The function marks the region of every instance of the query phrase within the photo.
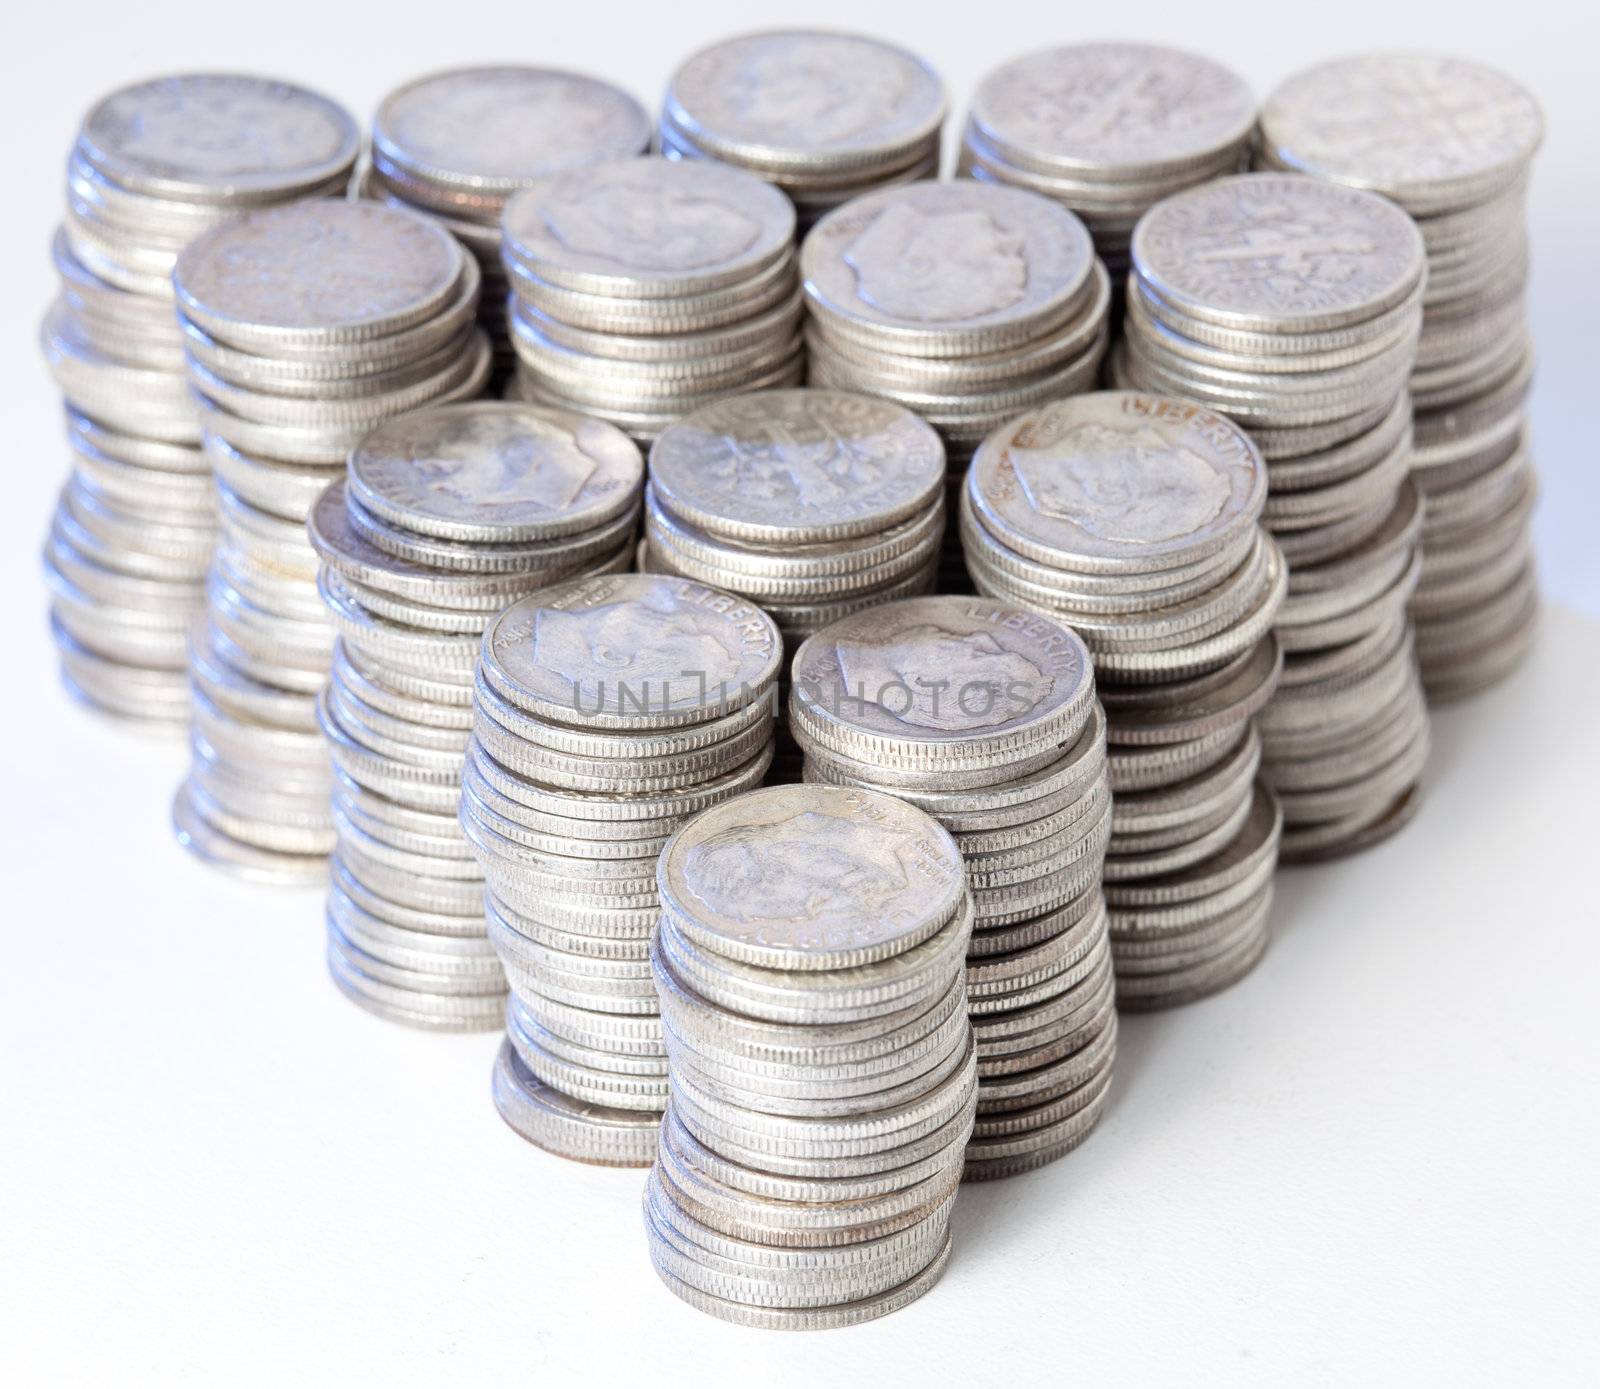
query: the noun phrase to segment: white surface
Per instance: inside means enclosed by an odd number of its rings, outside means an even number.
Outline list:
[[[603,69],[652,102],[677,55],[719,32],[805,13],[848,25],[860,7],[470,6],[115,7],[81,1],[7,19],[0,142],[11,198],[0,226],[0,372],[10,453],[0,561],[14,639],[0,698],[8,739],[3,807],[8,961],[0,979],[0,1321],[6,1382],[485,1382],[572,1383],[591,1373],[712,1383],[1090,1380],[1133,1382],[1589,1381],[1600,1373],[1597,1052],[1592,996],[1600,961],[1592,887],[1600,774],[1600,626],[1553,610],[1530,668],[1491,695],[1440,715],[1428,806],[1402,838],[1355,861],[1283,877],[1273,951],[1246,984],[1188,1011],[1127,1022],[1109,1117],[1083,1150],[1043,1172],[962,1194],[951,1272],[929,1298],[876,1326],[803,1338],[740,1331],[691,1312],[659,1288],[645,1258],[636,1173],[583,1170],[537,1153],[502,1127],[487,1099],[492,1037],[432,1038],[386,1026],[343,1002],[323,975],[319,895],[248,889],[186,860],[166,834],[166,801],[184,766],[179,747],[138,743],[67,706],[56,692],[34,556],[66,460],[32,329],[51,292],[45,246],[59,206],[60,165],[80,108],[103,88],[158,69],[240,65],[302,78],[368,113],[381,91],[422,68],[491,55]],[[1556,2],[1477,11],[1349,0],[1332,20],[1279,4],[1144,3],[1130,31],[1217,52],[1261,87],[1325,53],[1373,45],[1426,46],[1444,24],[1452,50],[1497,61],[1541,94],[1553,125],[1535,192],[1536,321],[1545,363],[1535,411],[1547,490],[1539,521],[1543,572],[1552,592],[1600,614],[1589,326],[1595,321],[1592,15]],[[913,42],[947,73],[959,112],[977,75],[1017,49],[1097,31],[1017,3],[935,7],[875,6],[872,26]]]

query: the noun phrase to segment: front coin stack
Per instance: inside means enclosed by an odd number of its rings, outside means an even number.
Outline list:
[[[978,589],[1043,611],[1074,628],[1091,650],[1107,723],[1114,826],[1103,872],[1120,1007],[1165,1007],[1220,989],[1248,973],[1266,946],[1272,867],[1257,873],[1256,828],[1277,821],[1271,793],[1254,782],[1261,747],[1251,723],[1276,688],[1282,658],[1270,632],[1287,592],[1286,570],[1274,540],[1259,524],[1267,491],[1266,469],[1251,438],[1228,420],[1187,403],[1129,392],[1105,392],[1071,398],[1021,417],[992,434],[975,457],[962,499],[961,532]],[[1148,917],[1143,904],[1182,901],[1182,911]],[[1235,868],[1241,859],[1254,892],[1240,900]],[[1276,828],[1271,828],[1269,858],[1276,864]]]
[[[309,536],[322,561],[320,590],[340,639],[318,713],[334,765],[333,816],[337,834],[327,915],[330,968],[337,983],[353,1000],[386,1018],[430,1029],[496,1028],[504,1018],[505,976],[486,934],[482,875],[456,815],[472,712],[474,675],[483,632],[503,607],[553,582],[628,565],[637,521],[644,465],[629,438],[602,422],[520,403],[474,402],[426,409],[396,418],[367,435],[350,454],[347,480],[331,484],[312,514]]]
[[[1261,774],[1282,802],[1284,859],[1321,857],[1362,847],[1406,823],[1429,750],[1428,722],[1406,607],[1417,587],[1422,510],[1409,481],[1411,430],[1406,384],[1422,322],[1425,246],[1409,216],[1382,197],[1290,174],[1252,174],[1218,182],[1160,203],[1140,223],[1135,235],[1124,372],[1131,381],[1203,403],[1244,424],[1267,459],[1269,490],[1264,517],[1290,564],[1289,590],[1274,632],[1286,655],[1279,691],[1257,723],[1265,746]]]
[[[489,930],[511,985],[507,1033],[494,1073],[494,1100],[504,1120],[528,1140],[561,1156],[604,1165],[648,1165],[666,1096],[666,1055],[647,953],[659,910],[654,863],[667,839],[686,817],[759,784],[771,760],[772,690],[781,662],[781,640],[771,621],[745,600],[682,578],[623,575],[585,579],[543,590],[500,613],[483,636],[461,803],[461,823],[482,865]]]
[[[660,119],[660,147],[669,158],[710,159],[745,169],[783,190],[795,204],[802,229],[850,197],[884,186],[937,177],[945,99],[941,79],[918,57],[883,40],[846,33],[803,30],[755,33],[726,40],[695,53],[672,75]]]
[[[909,411],[890,402],[841,391],[790,388],[745,394],[704,407],[665,429],[651,449],[645,553],[652,571],[682,574],[745,595],[761,605],[793,648],[809,634],[850,612],[932,586],[944,531],[945,452],[936,432]]]
[[[503,219],[503,257],[513,290],[511,330],[520,365],[510,394],[604,417],[642,441],[650,441],[675,418],[729,392],[798,383],[804,367],[794,249],[795,211],[784,195],[747,172],[710,163],[638,158],[609,161],[540,179],[508,202]]]
[[[1259,146],[1261,163],[1385,194],[1414,216],[1427,249],[1428,273],[1421,339],[1411,386],[1416,422],[1411,474],[1426,500],[1421,575],[1412,606],[1424,685],[1430,699],[1466,695],[1501,678],[1517,666],[1531,643],[1538,603],[1529,526],[1536,484],[1527,446],[1525,408],[1534,366],[1524,307],[1529,265],[1525,205],[1531,162],[1543,138],[1543,118],[1536,101],[1510,78],[1477,64],[1418,54],[1354,57],[1321,65],[1284,82],[1263,107]]]
[[[414,214],[368,203],[323,201],[246,214],[201,235],[178,258],[174,279],[206,452],[215,465],[222,531],[207,584],[208,612],[191,645],[194,766],[173,807],[180,842],[206,860],[269,880],[321,880],[333,841],[328,753],[317,725],[316,699],[326,681],[335,636],[317,593],[318,564],[305,520],[327,483],[341,475],[348,451],[375,425],[406,410],[476,395],[488,377],[491,349],[475,323],[477,267],[445,230]]]
[[[509,286],[500,258],[500,222],[507,200],[541,176],[566,168],[642,153],[650,142],[650,117],[633,97],[607,82],[581,74],[541,68],[496,65],[442,71],[411,81],[384,98],[373,119],[371,159],[362,184],[363,195],[419,211],[440,220],[477,259],[483,282],[478,318],[496,348],[497,379],[508,379],[515,363],[505,316]]]
[[[172,266],[190,238],[241,210],[342,192],[360,145],[355,123],[339,106],[304,88],[254,77],[192,73],[138,84],[116,91],[87,112],[67,163],[67,216],[51,247],[62,290],[40,329],[44,352],[66,400],[73,472],[57,509],[43,559],[51,592],[52,627],[67,688],[96,708],[135,720],[180,725],[190,717],[184,639],[205,602],[204,577],[215,536],[215,504],[193,399],[185,379],[182,335],[173,311]]]
[[[747,1326],[815,1330],[864,1322],[907,1305],[936,1283],[949,1257],[949,1223],[977,1097],[977,1056],[966,1016],[963,965],[973,914],[956,845],[934,820],[907,804],[871,790],[786,785],[744,795],[693,818],[666,845],[658,869],[662,919],[651,956],[667,1045],[669,1103],[643,1205],[651,1260],[669,1290],[701,1310]]]
[[[941,821],[962,851],[975,905],[975,925],[968,948],[967,986],[980,1078],[977,1118],[964,1169],[968,1179],[1005,1176],[1045,1164],[1077,1146],[1097,1122],[1110,1086],[1116,1034],[1112,963],[1100,878],[1112,821],[1105,738],[1089,653],[1075,632],[1048,616],[984,598],[937,596],[887,604],[839,621],[805,642],[795,660],[791,718],[811,782],[865,786],[903,797]]]
[[[939,431],[947,447],[951,503],[975,445],[1000,422],[1037,403],[1094,387],[1107,339],[1110,283],[1084,226],[1071,212],[1031,193],[960,181],[883,190],[852,201],[820,221],[803,243],[800,263],[809,312],[806,329],[811,383],[887,398],[915,411]],[[952,533],[941,575],[941,588],[967,587]]]
[[[1024,188],[1056,200],[1082,218],[1093,236],[1097,252],[1119,289],[1130,267],[1129,244],[1135,223],[1145,210],[1169,195],[1247,166],[1255,116],[1255,101],[1245,82],[1225,66],[1188,52],[1148,44],[1094,43],[1066,46],[1024,55],[991,72],[978,87],[963,133],[961,172],[977,179]]]

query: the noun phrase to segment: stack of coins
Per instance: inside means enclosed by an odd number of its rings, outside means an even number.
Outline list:
[[[1111,952],[1100,879],[1112,822],[1105,735],[1089,653],[1076,633],[1048,616],[984,598],[937,596],[887,604],[836,622],[804,643],[795,661],[791,716],[809,781],[868,787],[901,796],[942,822],[961,848],[975,904],[975,924],[968,949],[967,986],[980,1078],[977,1119],[965,1162],[968,1179],[1000,1177],[1042,1165],[1071,1151],[1090,1132],[1104,1107],[1114,1061],[1116,1030]]]
[[[1246,974],[1265,949],[1277,835],[1275,801],[1254,780],[1262,749],[1251,722],[1276,689],[1282,658],[1270,632],[1288,589],[1285,566],[1273,538],[1259,525],[1267,490],[1266,468],[1252,440],[1231,421],[1183,402],[1129,392],[1103,392],[1069,399],[1022,416],[991,435],[974,459],[962,500],[961,532],[978,589],[1043,611],[1074,628],[1091,650],[1107,722],[1109,775],[1115,803],[1104,876],[1119,1006],[1149,1008],[1177,1004],[1224,987]],[[1143,906],[1171,900],[1183,910],[1149,918]],[[1253,892],[1240,898],[1236,869],[1243,859]],[[1270,828],[1265,848],[1252,837],[1263,822]]]
[[[496,350],[497,379],[508,380],[515,362],[505,315],[509,286],[500,259],[500,220],[508,199],[536,179],[562,169],[644,152],[650,140],[650,117],[633,97],[611,84],[583,74],[540,68],[498,65],[441,71],[409,82],[384,98],[373,120],[370,163],[363,177],[362,194],[439,218],[477,259],[484,283],[478,315]]]
[[[322,201],[245,214],[200,236],[179,256],[174,275],[192,387],[199,403],[205,450],[215,466],[222,530],[207,585],[207,617],[193,639],[190,666],[194,701],[193,768],[173,807],[180,841],[203,859],[267,880],[321,880],[334,837],[328,752],[317,726],[316,699],[326,680],[335,636],[317,592],[318,561],[306,531],[306,517],[328,482],[341,476],[348,451],[375,425],[403,411],[478,394],[489,374],[491,349],[474,322],[478,283],[477,265],[442,228],[414,214],[369,203]]]
[[[330,485],[310,518],[310,538],[322,561],[320,590],[340,639],[319,714],[334,766],[333,817],[337,835],[327,916],[330,967],[337,983],[354,1001],[389,1019],[434,1029],[495,1028],[504,1020],[505,977],[485,931],[482,874],[457,818],[477,659],[484,630],[508,604],[556,581],[628,566],[639,509],[644,464],[633,441],[603,422],[520,403],[474,402],[426,409],[396,418],[368,434],[350,454],[347,480]]]
[[[1518,665],[1531,640],[1538,603],[1529,526],[1536,482],[1526,444],[1525,405],[1532,377],[1533,353],[1525,318],[1528,249],[1524,207],[1531,162],[1543,138],[1543,119],[1535,99],[1503,74],[1475,64],[1425,55],[1370,55],[1323,64],[1284,82],[1262,108],[1259,159],[1269,167],[1294,169],[1327,181],[1385,193],[1415,217],[1428,253],[1422,334],[1411,389],[1416,414],[1412,474],[1426,500],[1421,578],[1412,604],[1423,679],[1430,699],[1464,695],[1497,681]]]
[[[724,40],[693,55],[672,75],[664,100],[659,133],[662,152],[670,158],[715,160],[747,170],[782,189],[795,204],[802,228],[854,196],[880,187],[937,177],[946,97],[938,74],[914,54],[878,39],[846,33],[802,30],[757,33]]]
[[[819,222],[802,245],[801,266],[809,312],[806,330],[811,383],[887,398],[916,411],[945,439],[949,464],[948,501],[955,502],[964,468],[978,442],[1001,422],[1033,404],[1094,387],[1107,341],[1110,283],[1082,223],[1069,211],[1031,193],[962,181],[884,190],[852,201]],[[940,566],[941,591],[971,591],[952,531]]]
[[[963,964],[973,911],[956,845],[931,817],[891,797],[854,788],[787,785],[744,795],[697,816],[674,836],[659,860],[661,922],[651,956],[667,1046],[670,1101],[643,1203],[651,1262],[670,1291],[707,1313],[750,1326],[810,1329],[857,1324],[899,1309],[931,1288],[949,1259],[949,1223],[977,1097],[977,1055],[966,1016]]]
[[[565,1157],[603,1165],[648,1165],[666,1098],[666,1054],[647,952],[659,910],[654,863],[667,839],[686,817],[761,783],[771,759],[771,694],[781,661],[781,641],[771,621],[744,599],[677,577],[623,575],[585,579],[550,587],[508,608],[485,631],[474,693],[473,726],[462,783],[461,822],[482,866],[489,931],[511,985],[506,1039],[494,1072],[494,1100],[505,1122],[535,1145]]]
[[[675,418],[730,392],[799,382],[803,368],[794,250],[795,211],[785,196],[752,175],[713,163],[638,158],[609,161],[539,179],[507,203],[503,219],[503,258],[512,286],[511,330],[520,365],[512,394],[604,417],[644,442],[652,439]]]
[[[1421,326],[1426,261],[1422,239],[1406,213],[1380,196],[1290,174],[1261,173],[1220,181],[1161,203],[1140,222],[1134,240],[1124,375],[1135,383],[1197,400],[1245,424],[1266,458],[1269,486],[1264,518],[1290,565],[1288,594],[1275,629],[1286,659],[1278,694],[1258,722],[1264,745],[1262,773],[1283,805],[1283,858],[1319,857],[1360,847],[1407,822],[1430,745],[1407,608],[1418,581],[1422,509],[1408,478],[1411,436],[1407,383]]]
[[[978,87],[964,128],[960,170],[973,178],[1025,188],[1058,201],[1081,217],[1093,236],[1097,252],[1119,288],[1130,266],[1129,245],[1134,225],[1145,210],[1168,195],[1247,167],[1256,106],[1248,85],[1228,68],[1194,53],[1147,44],[1093,43],[1059,47],[1021,56],[990,73]]]
[[[44,552],[54,632],[67,689],[97,709],[136,721],[175,725],[189,718],[184,638],[205,603],[204,577],[215,535],[215,506],[194,403],[185,380],[182,337],[173,311],[171,273],[177,254],[193,236],[240,210],[342,192],[359,148],[358,128],[342,108],[303,88],[254,77],[206,74],[169,77],[121,89],[98,103],[85,117],[67,164],[67,216],[51,247],[62,290],[41,327],[43,350],[66,399],[73,474],[62,496]]]
[[[945,515],[945,454],[935,430],[900,405],[856,394],[818,389],[787,389],[744,394],[709,405],[668,427],[651,448],[644,559],[651,571],[681,574],[752,598],[774,619],[792,651],[803,638],[854,611],[932,587],[942,546]]]

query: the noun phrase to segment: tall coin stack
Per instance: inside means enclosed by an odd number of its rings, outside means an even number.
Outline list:
[[[1524,201],[1532,162],[1544,134],[1539,105],[1519,85],[1492,69],[1449,58],[1395,54],[1357,57],[1320,65],[1284,82],[1262,108],[1259,158],[1265,165],[1386,194],[1415,217],[1427,250],[1428,270],[1421,339],[1411,386],[1416,421],[1411,474],[1426,500],[1421,577],[1412,604],[1423,682],[1431,699],[1469,694],[1504,677],[1520,663],[1535,630],[1537,594],[1529,525],[1536,485],[1527,442],[1525,408],[1533,371],[1533,350],[1524,312],[1529,260]]]
[[[1267,493],[1266,467],[1250,438],[1232,422],[1188,403],[1130,392],[1103,392],[1071,398],[1024,415],[989,436],[973,461],[962,498],[961,533],[979,591],[1035,608],[1073,627],[1090,649],[1106,717],[1114,821],[1103,874],[1120,1008],[1172,1006],[1228,986],[1250,971],[1265,947],[1280,820],[1272,792],[1254,781],[1262,750],[1252,722],[1276,688],[1282,659],[1270,632],[1287,593],[1285,566],[1275,542],[1259,523]]]
[[[1024,188],[1054,199],[1075,212],[1089,228],[1098,254],[1119,290],[1131,265],[1129,247],[1134,225],[1146,209],[1173,193],[1243,169],[1248,164],[1256,107],[1248,85],[1229,69],[1203,56],[1151,44],[1089,43],[1043,50],[1016,59],[991,72],[978,87],[963,132],[960,172],[976,179]]]
[[[1295,175],[1260,173],[1223,180],[1169,199],[1148,213],[1135,232],[1126,339],[1116,365],[1130,383],[1196,400],[1245,426],[1267,460],[1269,491],[1264,516],[1290,565],[1288,594],[1274,630],[1286,657],[1277,695],[1257,722],[1264,744],[1262,776],[1278,793],[1285,821],[1281,850],[1285,859],[1322,857],[1362,847],[1402,826],[1411,816],[1429,748],[1428,722],[1407,610],[1418,583],[1422,508],[1408,479],[1411,433],[1407,386],[1421,324],[1426,264],[1422,240],[1409,216],[1380,196]]]
[[[1093,388],[1106,346],[1110,286],[1085,227],[1070,211],[1028,192],[960,181],[889,189],[856,199],[821,220],[802,244],[801,267],[809,313],[806,329],[811,383],[884,397],[915,411],[938,430],[947,445],[951,501],[976,443],[1004,420],[1036,403]],[[942,565],[941,589],[967,588],[959,552],[951,534]]]
[[[870,790],[786,785],[744,795],[695,817],[669,841],[658,866],[662,916],[651,958],[667,1044],[669,1103],[643,1205],[651,1261],[668,1289],[697,1308],[741,1325],[815,1330],[855,1324],[893,1312],[929,1290],[949,1260],[949,1223],[977,1098],[976,1053],[966,1015],[963,967],[973,911],[956,846],[934,820],[907,804]]]
[[[886,604],[841,620],[806,641],[795,659],[791,722],[806,756],[807,781],[874,788],[915,803],[949,829],[962,853],[976,908],[965,979],[978,1057],[978,1113],[964,1168],[968,1179],[1005,1176],[1045,1164],[1067,1153],[1089,1134],[1105,1105],[1115,1053],[1116,1025],[1112,962],[1100,879],[1112,822],[1105,735],[1089,653],[1079,636],[1051,617],[985,598],[937,596]]]
[[[403,411],[478,394],[489,374],[491,348],[475,323],[477,266],[442,228],[414,214],[368,203],[323,201],[245,214],[201,235],[179,256],[174,275],[192,387],[200,406],[205,451],[215,466],[222,532],[207,583],[207,613],[191,642],[193,765],[173,807],[179,841],[206,860],[269,881],[321,881],[334,838],[328,753],[317,724],[316,699],[326,681],[335,636],[317,592],[318,558],[305,529],[310,510],[328,482],[341,476],[348,451],[375,425]]]
[[[624,574],[578,580],[543,590],[500,613],[483,636],[460,811],[463,828],[482,865],[489,934],[504,963],[512,994],[506,1013],[507,1037],[494,1071],[494,1102],[508,1125],[538,1146],[567,1158],[604,1165],[649,1165],[666,1096],[667,1059],[647,954],[659,911],[654,864],[665,842],[686,817],[760,784],[771,760],[772,689],[781,661],[781,641],[771,621],[745,600],[683,578]]]
[[[797,383],[804,369],[794,251],[795,211],[784,195],[750,174],[716,164],[638,157],[606,162],[540,179],[508,202],[503,219],[503,257],[513,290],[510,324],[520,368],[509,394],[605,417],[641,441],[650,441],[677,417],[731,392]]]
[[[561,169],[644,152],[650,142],[650,117],[633,97],[609,83],[582,74],[533,67],[500,65],[447,70],[415,79],[386,96],[373,119],[370,161],[361,184],[364,195],[425,213],[440,220],[477,259],[483,280],[478,319],[496,348],[497,379],[508,380],[515,363],[507,323],[508,281],[500,259],[500,220],[509,197],[536,179]]]
[[[350,454],[347,480],[331,484],[312,514],[309,536],[322,562],[320,589],[339,639],[319,713],[334,765],[333,813],[337,837],[327,915],[330,968],[338,985],[359,1004],[389,1019],[431,1029],[496,1028],[504,1021],[505,977],[486,933],[482,873],[456,816],[472,710],[474,675],[483,632],[502,608],[544,586],[582,574],[625,568],[631,559],[644,471],[638,449],[624,434],[603,422],[518,403],[475,402],[427,408],[389,421],[367,435]]]
[[[204,577],[215,536],[215,505],[196,412],[184,374],[183,339],[174,313],[171,269],[179,252],[193,236],[241,210],[343,192],[360,145],[357,127],[341,107],[301,87],[254,77],[192,73],[141,83],[111,93],[86,114],[67,164],[67,212],[51,248],[62,289],[40,329],[44,352],[65,397],[73,473],[62,495],[44,551],[54,632],[66,687],[93,707],[137,721],[180,725],[190,718],[184,640],[205,603]]]
[[[795,204],[802,229],[850,197],[884,186],[938,177],[945,96],[942,82],[927,64],[908,51],[875,38],[847,33],[803,30],[756,33],[724,40],[693,55],[670,78],[658,130],[662,150],[669,158],[710,159],[745,169],[783,190]]]

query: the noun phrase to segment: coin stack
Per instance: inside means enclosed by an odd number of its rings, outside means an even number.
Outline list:
[[[1405,212],[1377,195],[1289,174],[1260,173],[1223,180],[1162,202],[1141,221],[1134,239],[1125,352],[1117,361],[1126,380],[1206,404],[1245,425],[1267,460],[1269,492],[1263,517],[1290,565],[1288,594],[1274,631],[1286,657],[1277,695],[1257,722],[1264,744],[1262,775],[1278,794],[1285,821],[1281,855],[1286,859],[1321,857],[1365,846],[1407,822],[1430,743],[1407,606],[1417,585],[1422,511],[1408,477],[1412,426],[1406,387],[1421,326],[1426,261],[1421,237]]]
[[[1069,1152],[1092,1130],[1104,1106],[1114,1062],[1116,1030],[1111,954],[1100,878],[1112,822],[1105,735],[1089,653],[1079,637],[1058,620],[1011,604],[973,597],[937,596],[886,604],[838,621],[806,641],[795,659],[791,717],[810,782],[866,787],[903,797],[949,829],[963,855],[976,909],[965,975],[979,1071],[978,1114],[964,1169],[968,1179],[1006,1176],[1045,1164]]]
[[[944,529],[944,451],[937,433],[906,408],[859,394],[818,389],[788,389],[745,393],[706,406],[668,427],[651,447],[645,556],[652,571],[681,574],[752,598],[776,622],[791,650],[812,633],[850,612],[932,586]]]
[[[303,88],[255,77],[190,73],[126,87],[101,100],[86,114],[67,164],[67,215],[51,246],[62,289],[40,329],[44,352],[65,399],[73,471],[56,512],[43,557],[51,595],[52,626],[67,689],[94,708],[140,722],[183,724],[190,718],[184,639],[205,602],[204,577],[217,529],[209,466],[200,449],[200,427],[185,378],[182,336],[173,311],[171,273],[177,254],[194,235],[241,210],[342,192],[360,145],[356,124],[339,106]]]
[[[1524,205],[1531,164],[1543,136],[1543,117],[1533,97],[1503,74],[1476,64],[1434,56],[1386,54],[1350,58],[1321,65],[1287,80],[1268,99],[1261,116],[1259,159],[1265,164],[1388,195],[1415,218],[1427,250],[1428,272],[1421,339],[1411,386],[1416,421],[1411,474],[1426,500],[1421,577],[1412,604],[1422,675],[1429,699],[1466,695],[1505,676],[1519,664],[1531,641],[1538,602],[1529,528],[1536,482],[1526,440],[1525,407],[1534,368],[1524,306],[1529,264]]]
[[[1286,568],[1274,540],[1259,524],[1267,491],[1266,468],[1251,438],[1229,420],[1184,402],[1130,392],[1102,392],[1071,398],[1024,415],[989,436],[975,458],[962,499],[961,532],[978,589],[1044,612],[1075,629],[1090,649],[1105,712],[1114,810],[1104,880],[1119,1008],[1153,1008],[1178,1004],[1228,986],[1249,971],[1265,948],[1277,840],[1275,800],[1254,778],[1262,749],[1251,722],[1275,690],[1282,660],[1271,632],[1287,591]]]
[[[478,319],[496,348],[497,380],[508,380],[515,363],[505,314],[510,286],[500,260],[500,220],[508,199],[528,184],[554,171],[643,152],[650,142],[650,117],[633,97],[609,83],[583,74],[542,68],[500,65],[440,71],[414,80],[392,92],[380,103],[373,122],[370,163],[362,180],[362,194],[440,219],[478,261],[483,283]]]
[[[433,1029],[497,1027],[504,1021],[505,977],[486,933],[482,874],[457,818],[477,659],[484,630],[503,607],[555,581],[625,568],[631,559],[644,470],[638,449],[626,435],[601,422],[522,403],[474,402],[427,408],[390,420],[366,436],[350,454],[347,480],[330,484],[310,518],[310,539],[322,561],[320,588],[339,639],[319,714],[334,766],[333,816],[337,834],[327,915],[330,965],[336,981],[356,1002],[389,1019]]]
[[[651,957],[667,1047],[669,1104],[643,1202],[650,1259],[668,1290],[703,1311],[746,1326],[814,1330],[864,1322],[904,1307],[936,1283],[949,1257],[949,1223],[977,1099],[977,1055],[966,1016],[963,965],[973,912],[956,845],[932,818],[891,796],[846,787],[785,785],[738,797],[693,818],[666,845],[658,870],[662,917]]]
[[[1089,43],[1050,48],[1017,58],[990,73],[977,88],[963,133],[960,172],[976,179],[1028,189],[1058,201],[1081,217],[1091,232],[1097,252],[1119,289],[1131,265],[1129,247],[1134,225],[1145,210],[1169,195],[1247,167],[1256,105],[1248,85],[1231,70],[1207,58],[1176,49],[1137,43]]]
[[[795,205],[802,229],[850,198],[881,187],[937,177],[946,97],[939,76],[915,54],[873,37],[828,31],[800,30],[755,33],[725,40],[693,54],[670,78],[658,130],[662,152],[670,158],[714,160],[750,171],[785,192]]]
[[[613,160],[539,179],[507,203],[503,219],[503,257],[513,290],[510,323],[520,368],[509,394],[600,416],[649,442],[675,418],[730,392],[797,383],[804,369],[794,251],[795,213],[785,196],[749,173],[710,162],[636,158]]]
[[[506,1038],[494,1071],[494,1100],[505,1122],[535,1145],[565,1157],[603,1165],[649,1165],[666,1096],[667,1059],[647,951],[659,911],[654,863],[667,839],[686,817],[761,783],[771,759],[771,694],[781,661],[781,641],[771,621],[745,599],[671,576],[622,575],[578,580],[545,589],[502,612],[484,633],[459,814],[482,867],[489,932],[511,985]]]
[[[979,440],[1004,420],[1038,402],[1093,388],[1107,341],[1110,282],[1082,223],[1069,211],[1031,193],[965,181],[888,189],[856,199],[821,220],[802,244],[801,267],[809,313],[805,331],[812,383],[887,398],[915,411],[941,433],[949,456],[947,506],[958,496],[962,472]],[[970,590],[952,531],[941,563],[941,590]]]
[[[222,531],[207,584],[207,614],[191,645],[194,766],[173,807],[180,842],[207,861],[271,881],[321,881],[334,839],[328,752],[317,725],[316,699],[327,678],[335,635],[317,592],[318,558],[305,529],[310,509],[361,437],[386,418],[410,409],[476,395],[488,377],[491,349],[474,322],[478,282],[477,266],[442,228],[417,215],[369,203],[322,201],[245,214],[199,236],[179,257],[174,274],[192,387],[199,404],[205,451],[215,465]]]

